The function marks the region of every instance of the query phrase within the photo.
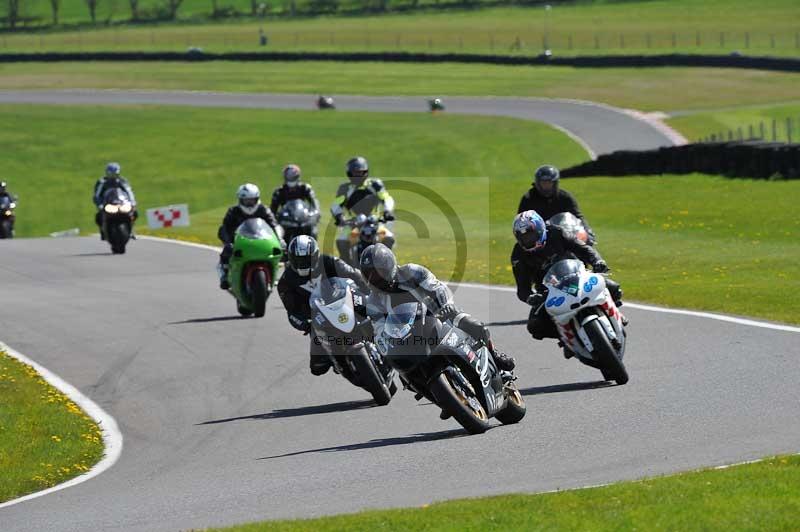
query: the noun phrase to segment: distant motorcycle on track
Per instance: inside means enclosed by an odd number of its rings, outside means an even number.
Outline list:
[[[14,237],[15,212],[16,204],[9,196],[0,196],[0,239],[10,239]]]
[[[375,243],[382,242],[392,249],[394,242],[387,242],[384,240],[385,230],[383,225],[386,221],[383,216],[379,217],[372,215],[358,214],[353,218],[344,221],[344,225],[352,227],[349,239],[350,245],[347,257],[340,257],[352,266],[358,267],[361,254],[366,247]]]
[[[329,96],[319,96],[317,100],[317,108],[320,110],[332,109],[330,110],[336,109],[335,103],[333,98]]]
[[[284,229],[284,240],[288,243],[292,241],[296,236],[303,235],[309,235],[316,239],[318,231],[318,225],[320,218],[319,210],[308,203],[301,199],[295,199],[289,201],[281,207],[277,214],[278,223]]]
[[[122,188],[114,187],[109,189],[104,193],[101,210],[101,229],[105,240],[109,243],[113,254],[124,254],[129,241],[133,236],[133,225],[136,219],[136,211],[127,194]]]
[[[278,266],[283,253],[279,237],[263,219],[253,218],[244,221],[236,230],[228,271],[229,292],[236,298],[237,310],[242,316],[264,317],[266,303],[272,291],[278,271]]]

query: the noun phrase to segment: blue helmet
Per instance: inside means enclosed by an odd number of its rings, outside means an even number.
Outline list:
[[[107,177],[119,177],[121,170],[120,164],[115,162],[111,162],[107,164],[105,171]]]
[[[513,229],[514,235],[519,245],[526,251],[535,251],[544,247],[547,241],[547,230],[545,222],[541,216],[534,210],[529,210],[518,214],[515,218],[513,224]]]

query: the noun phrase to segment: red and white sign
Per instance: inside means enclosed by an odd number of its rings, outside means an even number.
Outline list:
[[[149,209],[146,211],[148,224],[149,228],[156,229],[183,226],[190,226],[188,204],[181,204]]]

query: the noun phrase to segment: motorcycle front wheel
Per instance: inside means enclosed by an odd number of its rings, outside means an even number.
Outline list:
[[[523,419],[526,413],[526,406],[522,396],[513,383],[506,384],[506,393],[507,403],[504,409],[495,414],[495,418],[503,424],[513,424],[517,423]]]
[[[130,237],[129,228],[124,222],[112,225],[109,229],[109,234],[108,238],[113,254],[125,254],[127,243]]]
[[[377,404],[382,406],[390,403],[393,394],[380,376],[378,372],[367,353],[362,350],[360,353],[351,355],[351,359],[359,380],[363,387],[370,393]]]
[[[253,305],[253,312],[255,317],[259,318],[265,315],[267,296],[268,298],[268,292],[266,274],[264,270],[258,270],[253,273],[250,288],[250,292]]]
[[[8,239],[13,238],[13,228],[11,220],[3,220],[0,224],[0,239]]]
[[[617,355],[599,320],[595,319],[587,323],[584,327],[584,329],[594,347],[593,354],[600,363],[601,369],[604,379],[614,381],[619,385],[623,385],[627,383],[629,379],[627,371],[623,363]]]
[[[436,399],[437,405],[454,417],[470,434],[480,434],[489,429],[489,418],[485,409],[478,399],[471,387],[466,383],[466,379],[454,377],[454,373],[459,369],[449,367],[432,381],[429,388],[431,393]]]

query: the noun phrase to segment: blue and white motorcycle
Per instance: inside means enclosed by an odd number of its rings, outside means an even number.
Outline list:
[[[614,381],[620,385],[627,383],[629,378],[623,360],[626,344],[626,332],[624,328],[624,318],[618,309],[606,286],[605,277],[600,274],[587,270],[581,260],[568,259],[555,262],[548,270],[544,278],[544,284],[548,288],[547,297],[544,304],[547,312],[556,324],[561,341],[582,363],[600,370],[605,380]]]

